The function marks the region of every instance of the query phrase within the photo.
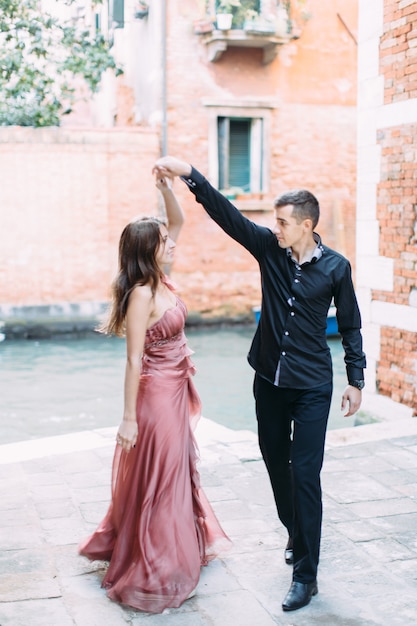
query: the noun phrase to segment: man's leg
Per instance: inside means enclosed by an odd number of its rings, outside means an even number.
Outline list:
[[[313,390],[293,390],[297,397],[293,407],[294,428],[291,458],[293,481],[294,507],[294,561],[293,580],[302,583],[310,583],[316,580],[319,557],[322,517],[322,497],[320,475],[323,461],[325,437],[332,393],[332,384],[328,384]]]
[[[254,381],[254,393],[256,404],[256,412],[258,423],[258,435],[261,452],[270,478],[279,518],[288,531],[290,538],[293,533],[293,507],[292,482],[290,461],[291,447],[291,417],[290,410],[287,404],[288,389],[279,388],[275,386],[256,374]]]

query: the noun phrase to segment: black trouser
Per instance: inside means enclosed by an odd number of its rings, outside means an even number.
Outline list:
[[[254,382],[254,392],[258,425],[259,444],[270,478],[279,517],[293,540],[294,559],[293,580],[308,584],[316,579],[319,556],[321,534],[322,508],[320,473],[323,461],[325,437],[333,387],[331,383],[312,389],[297,389],[277,387],[256,374]]]

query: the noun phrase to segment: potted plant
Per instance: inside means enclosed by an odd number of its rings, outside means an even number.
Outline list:
[[[258,34],[274,34],[276,30],[274,20],[269,17],[265,17],[260,15],[257,11],[252,10],[248,10],[245,15],[245,19],[243,27],[247,33]]]
[[[276,17],[276,35],[284,37],[289,34],[291,27],[289,12],[289,2],[282,2],[277,6]]]
[[[216,18],[217,28],[220,30],[228,30],[232,27],[233,13],[233,9],[241,6],[240,0],[219,0],[216,11]]]
[[[147,2],[142,0],[138,0],[135,4],[134,18],[139,19],[144,19],[148,14],[149,10],[149,6]]]

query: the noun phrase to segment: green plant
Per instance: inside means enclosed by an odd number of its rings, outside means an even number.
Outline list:
[[[217,5],[217,9],[216,9],[218,13],[233,13],[234,9],[238,8],[242,5],[240,0],[219,0],[219,1]]]
[[[251,19],[255,19],[259,16],[261,9],[261,5],[260,0],[239,0],[238,4],[232,9],[233,19],[233,24],[235,28],[242,28],[246,20]],[[253,17],[248,17],[248,14]]]
[[[41,127],[59,125],[62,116],[70,112],[75,99],[74,81],[78,78],[82,78],[92,93],[97,92],[104,72],[108,69],[113,69],[117,75],[123,71],[118,66],[110,51],[110,44],[100,32],[92,33],[80,24],[81,20],[69,23],[61,23],[57,18],[39,10],[39,2],[35,0],[0,0],[0,125],[15,125]],[[93,4],[100,4],[102,0],[93,0]],[[66,4],[72,4],[74,0],[66,0]]]

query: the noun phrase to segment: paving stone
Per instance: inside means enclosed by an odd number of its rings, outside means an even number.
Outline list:
[[[340,503],[348,503],[366,501],[382,500],[390,498],[394,498],[397,494],[389,488],[381,484],[368,475],[366,482],[366,488],[364,488],[363,475],[358,471],[350,471],[346,472],[336,472],[331,474],[327,473],[322,476],[322,484],[327,494],[331,495],[333,499]]]
[[[243,435],[214,426],[211,434],[206,420],[200,445],[203,459],[200,465],[202,484],[224,528],[234,542],[230,550],[203,569],[196,596],[177,609],[168,609],[161,615],[146,614],[110,601],[100,586],[106,563],[89,561],[76,553],[79,541],[93,531],[107,510],[110,498],[110,478],[115,429],[107,429],[108,446],[96,432],[101,447],[0,466],[0,578],[0,626],[7,626],[84,626],[123,625],[142,626],[273,626],[408,626],[417,623],[417,497],[417,436],[359,442],[349,446],[349,432],[344,433],[345,442],[326,446],[326,457],[322,475],[324,511],[318,594],[307,607],[290,614],[283,613],[281,604],[290,584],[293,569],[285,564],[283,554],[287,536],[277,517],[272,492],[263,462],[259,460],[255,433]],[[372,428],[361,431],[354,429],[355,441],[361,432],[371,434]]]
[[[28,474],[26,479],[28,484],[30,487],[37,486],[50,485],[54,485],[58,484],[63,486],[65,483],[61,475],[54,471],[49,471],[47,472],[38,473],[32,474]]]
[[[61,598],[49,598],[44,600],[30,600],[22,602],[5,602],[0,605],[0,622],[1,626],[47,626],[51,625],[68,626],[74,626],[74,620],[69,616],[65,605]]]
[[[0,550],[12,550],[28,548],[43,544],[43,538],[41,528],[40,530],[38,519],[34,525],[21,526],[13,525],[13,531],[11,532],[9,527],[4,528],[0,528]]]
[[[374,478],[379,481],[382,485],[395,487],[401,485],[406,485],[410,483],[417,483],[417,470],[405,470],[396,468],[392,468],[388,471],[384,472],[379,472],[373,475]]]
[[[70,497],[70,492],[68,486],[65,484],[47,484],[43,485],[36,485],[30,487],[30,492],[31,496],[35,502],[46,502],[69,499]]]
[[[102,626],[106,625],[117,626],[121,626],[129,623],[129,611],[117,603],[110,601],[106,595],[105,590],[101,588],[101,582],[100,577],[95,574],[86,574],[82,576],[68,577],[61,578],[62,593],[70,615],[77,626]]]
[[[0,577],[0,602],[4,602],[39,599],[46,598],[57,598],[61,596],[61,592],[59,582],[53,570],[47,573],[40,571],[35,576],[33,572],[11,573]]]
[[[353,541],[366,541],[383,537],[386,534],[380,525],[373,524],[370,520],[355,520],[348,522],[343,522],[335,524],[336,530]]]
[[[394,467],[401,469],[413,469],[417,468],[417,454],[408,449],[395,447],[393,445],[392,449],[383,453],[384,460],[390,463]]]
[[[411,558],[413,557],[413,552],[408,548],[393,538],[381,538],[362,543],[362,547],[363,551],[368,553],[373,558],[378,560],[378,562],[387,563],[394,560],[401,560]]]
[[[196,598],[196,602],[199,612],[210,620],[208,623],[219,625],[228,625],[239,624],[239,626],[275,626],[276,623],[271,616],[254,597],[252,594],[247,591],[241,590]]]
[[[406,513],[412,513],[417,512],[417,503],[410,499],[404,497],[402,498],[398,498],[383,500],[352,503],[347,503],[347,508],[353,513],[362,518],[372,518],[383,517],[389,515],[398,515]]]
[[[51,501],[35,502],[35,508],[38,514],[40,520],[45,519],[64,518],[72,516],[76,512],[76,508],[71,500],[66,499],[64,500]]]

